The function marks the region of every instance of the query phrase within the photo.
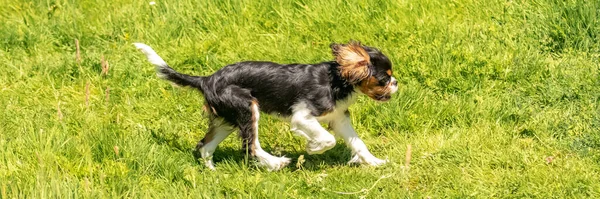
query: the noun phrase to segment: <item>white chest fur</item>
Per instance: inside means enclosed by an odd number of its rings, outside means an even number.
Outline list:
[[[347,99],[339,101],[337,101],[335,106],[332,112],[328,113],[323,116],[317,117],[318,122],[323,122],[327,123],[345,116],[345,113],[352,104],[356,101],[357,95],[358,94],[351,94]]]

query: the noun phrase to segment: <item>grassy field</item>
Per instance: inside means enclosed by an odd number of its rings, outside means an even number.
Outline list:
[[[131,0],[93,1],[64,0],[28,1],[0,0],[0,198],[5,198],[198,198],[265,198],[360,198],[491,198],[600,198],[600,0],[490,1],[453,0],[347,1],[231,1],[205,0],[157,1],[153,6],[147,1]],[[199,75],[210,74],[224,65],[244,60],[267,60],[285,63],[312,63],[332,59],[328,45],[332,42],[345,42],[354,39],[379,48],[391,58],[400,89],[389,103],[376,103],[363,96],[351,109],[354,126],[375,156],[392,161],[383,167],[349,166],[350,153],[341,140],[335,148],[321,155],[308,155],[304,152],[305,140],[291,135],[288,124],[261,115],[261,141],[266,151],[293,158],[292,164],[281,171],[271,173],[258,167],[241,153],[241,139],[231,135],[215,152],[217,172],[210,171],[192,157],[192,149],[208,128],[201,109],[202,97],[194,90],[176,87],[155,77],[154,69],[130,43],[142,42],[150,45],[178,71]],[[77,56],[76,38],[80,47]]]

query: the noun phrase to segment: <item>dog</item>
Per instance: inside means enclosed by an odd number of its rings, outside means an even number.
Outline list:
[[[308,154],[320,154],[336,146],[336,138],[319,123],[327,123],[337,136],[341,137],[352,152],[351,164],[381,165],[387,162],[372,155],[364,143],[358,136],[351,124],[348,107],[355,102],[357,96],[363,94],[374,100],[383,102],[390,100],[392,94],[398,90],[397,80],[392,76],[392,64],[388,57],[376,48],[363,45],[355,40],[344,44],[331,43],[330,47],[335,60],[314,64],[282,64],[260,61],[246,61],[228,65],[209,76],[196,76],[180,73],[172,68],[149,46],[141,43],[133,43],[156,68],[157,74],[160,78],[170,81],[179,86],[196,88],[204,95],[204,106],[210,122],[206,136],[197,143],[196,151],[209,169],[215,169],[212,159],[213,154],[218,144],[231,134],[234,130],[238,130],[242,141],[242,150],[248,155],[257,160],[258,164],[271,171],[282,169],[291,162],[287,157],[276,157],[263,150],[259,141],[258,121],[261,113],[271,114],[289,121],[292,131],[307,140],[306,150]]]

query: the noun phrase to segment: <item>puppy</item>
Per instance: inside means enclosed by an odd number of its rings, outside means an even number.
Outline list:
[[[377,166],[387,162],[372,155],[352,127],[348,109],[359,94],[364,94],[377,101],[388,101],[397,90],[397,82],[392,75],[392,63],[379,49],[362,45],[353,41],[346,44],[330,44],[335,60],[314,64],[281,64],[270,62],[252,61],[240,62],[226,66],[209,76],[195,76],[179,73],[172,68],[149,46],[139,43],[133,43],[156,68],[158,76],[181,86],[187,86],[195,88],[202,92],[205,99],[204,109],[208,112],[210,122],[208,131],[203,139],[197,144],[196,149],[208,168],[213,169],[212,155],[218,144],[231,134],[234,130],[238,130],[242,140],[242,149],[260,164],[270,171],[278,170],[290,163],[290,159],[285,157],[276,157],[263,150],[259,141],[258,121],[261,113],[273,114],[290,122],[291,130],[296,134],[307,139],[306,150],[308,154],[320,154],[334,147],[336,143],[335,137],[322,127],[320,122],[327,123],[337,136],[341,137],[352,151],[352,159],[348,162]]]

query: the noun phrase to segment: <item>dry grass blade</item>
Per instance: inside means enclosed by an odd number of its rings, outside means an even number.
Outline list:
[[[101,68],[102,70],[101,75],[103,76],[107,76],[109,71],[109,66],[108,61],[105,60],[104,56],[102,56],[101,59]]]
[[[76,53],[76,62],[79,67],[81,64],[80,48],[79,41],[78,39],[75,39]]]
[[[59,121],[62,121],[63,117],[63,113],[62,113],[60,105],[60,100],[57,104],[57,117]]]
[[[85,104],[87,108],[89,105],[90,89],[90,83],[88,82],[86,82],[85,91]]]
[[[106,90],[105,91],[105,102],[107,102],[108,104],[110,97],[110,87],[107,86]]]

